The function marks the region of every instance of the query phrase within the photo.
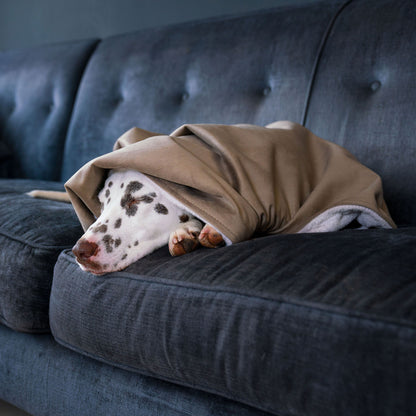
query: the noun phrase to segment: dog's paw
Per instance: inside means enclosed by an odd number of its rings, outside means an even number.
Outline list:
[[[190,252],[194,250],[199,246],[199,242],[198,237],[200,233],[202,226],[199,221],[190,221],[186,223],[181,225],[180,227],[170,234],[169,243],[169,251],[172,256],[179,256]]]
[[[215,228],[208,224],[206,224],[200,233],[198,238],[201,245],[210,248],[216,248],[225,245],[225,243],[222,236],[221,235]]]

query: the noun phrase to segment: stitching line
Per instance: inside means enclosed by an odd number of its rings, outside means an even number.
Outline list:
[[[21,238],[11,234],[5,231],[0,229],[0,237],[4,237],[20,243],[31,248],[36,249],[42,249],[46,250],[55,249],[62,250],[67,249],[71,247],[71,244],[64,245],[60,246],[56,245],[43,245],[38,243],[34,243],[30,241],[27,241]]]
[[[307,91],[301,123],[304,127],[305,126],[307,115],[309,109],[310,101],[317,74],[318,69],[328,38],[331,33],[336,21],[341,14],[347,6],[353,2],[353,0],[349,0],[341,6],[336,12],[330,22],[322,38],[315,61],[313,67],[311,76]]]

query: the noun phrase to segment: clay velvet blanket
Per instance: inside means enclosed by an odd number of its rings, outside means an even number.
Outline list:
[[[134,169],[146,175],[164,192],[201,220],[214,226],[223,236],[228,244],[239,242],[260,235],[284,233],[335,231],[343,228],[355,220],[364,228],[377,227],[390,228],[395,227],[383,198],[382,183],[378,175],[360,163],[344,148],[319,138],[307,129],[295,123],[285,121],[273,123],[265,127],[246,125],[191,124],[182,126],[169,135],[160,135],[134,127],[120,137],[115,144],[113,152],[100,156],[83,166],[65,185],[84,230],[88,228],[100,214],[100,205],[97,195],[110,169]]]

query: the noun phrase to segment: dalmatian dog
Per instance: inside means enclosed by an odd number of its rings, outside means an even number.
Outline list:
[[[72,250],[81,269],[94,274],[99,275],[122,270],[129,265],[157,249],[168,244],[170,255],[177,256],[185,254],[194,250],[200,245],[211,248],[215,248],[224,245],[224,241],[221,235],[211,225],[205,225],[171,198],[146,176],[134,170],[115,170],[110,172],[104,186],[98,196],[101,206],[101,214],[74,246]]]

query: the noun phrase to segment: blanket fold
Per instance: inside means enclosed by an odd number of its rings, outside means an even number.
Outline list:
[[[364,227],[395,227],[383,198],[382,183],[378,175],[358,162],[347,150],[333,143],[321,139],[302,126],[291,122],[277,122],[265,127],[241,125],[190,124],[182,126],[169,135],[160,135],[137,128],[130,129],[115,142],[114,151],[92,160],[79,170],[65,185],[83,228],[88,228],[100,214],[100,206],[97,195],[110,169],[134,169],[146,175],[160,188],[200,219],[214,226],[231,243],[246,240],[256,235],[337,230],[356,220]]]

